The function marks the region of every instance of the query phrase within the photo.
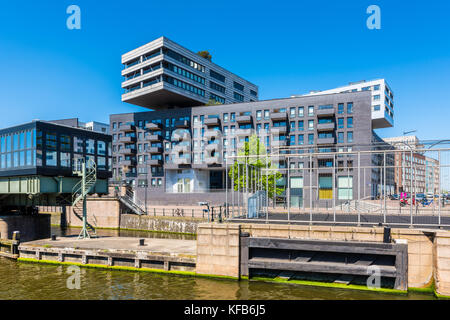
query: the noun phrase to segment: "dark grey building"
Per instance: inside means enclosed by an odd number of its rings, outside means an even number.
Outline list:
[[[113,175],[116,180],[125,180],[136,187],[138,197],[151,203],[165,204],[173,200],[183,199],[184,203],[219,199],[227,184],[225,171],[226,165],[250,136],[256,134],[270,153],[280,153],[279,169],[292,169],[289,177],[302,179],[300,185],[314,185],[314,198],[330,200],[329,188],[333,165],[336,169],[336,180],[342,184],[337,197],[342,201],[377,195],[378,174],[369,170],[360,173],[360,194],[356,190],[356,159],[354,155],[342,155],[335,159],[327,153],[356,151],[356,148],[373,149],[372,142],[380,140],[372,130],[371,107],[371,92],[352,92],[311,96],[214,106],[201,106],[189,108],[165,109],[155,111],[110,115],[110,131],[113,137]],[[298,153],[324,153],[324,156],[315,156],[312,165],[302,157],[294,158],[288,163],[282,158],[287,152]],[[375,156],[368,154],[360,156],[360,166],[372,167],[379,159]],[[304,192],[297,192],[297,198],[291,198],[291,203],[300,206],[311,196]],[[312,182],[305,168],[317,168]]]
[[[190,107],[205,104],[212,100],[225,104],[240,102],[258,101],[258,87],[224,68],[164,37],[161,37],[122,55],[122,63],[124,67],[121,73],[123,77],[122,87],[124,91],[122,95],[122,101],[147,108],[156,109],[163,107]]]

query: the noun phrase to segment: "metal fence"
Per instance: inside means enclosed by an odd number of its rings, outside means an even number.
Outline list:
[[[412,146],[405,144],[403,148],[390,148],[375,146],[346,148],[337,152],[319,152],[313,149],[293,147],[280,148],[276,153],[264,155],[250,155],[228,156],[226,160],[227,176],[226,208],[231,220],[253,222],[292,223],[334,225],[382,225],[417,227],[450,227],[450,197],[448,193],[450,189],[450,148],[435,148],[439,143],[429,143],[428,145]],[[253,212],[255,205],[253,200],[257,194],[266,194],[257,198],[257,213]]]

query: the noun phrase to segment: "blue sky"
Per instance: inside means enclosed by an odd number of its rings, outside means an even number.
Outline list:
[[[72,117],[78,117],[83,121],[93,120],[107,122],[111,113],[121,113],[146,110],[121,102],[121,54],[163,35],[194,51],[208,50],[212,53],[214,62],[260,86],[260,99],[282,98],[316,89],[327,89],[364,79],[386,78],[395,93],[395,127],[377,131],[382,137],[400,135],[405,131],[416,129],[420,139],[450,138],[449,129],[450,112],[448,95],[450,91],[450,2],[433,0],[423,1],[377,0],[315,1],[233,1],[136,1],[73,0],[69,1],[42,0],[38,1],[3,1],[0,12],[0,57],[2,73],[0,84],[2,99],[0,106],[0,128],[38,119],[47,120]],[[75,3],[81,8],[82,30],[67,30],[66,25],[66,7]],[[381,30],[368,30],[366,9],[371,3],[381,7]]]

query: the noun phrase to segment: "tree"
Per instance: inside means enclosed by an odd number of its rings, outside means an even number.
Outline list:
[[[276,181],[282,178],[282,174],[273,167],[269,157],[267,157],[267,153],[265,145],[260,140],[256,134],[250,136],[249,141],[244,143],[244,145],[238,152],[238,156],[229,170],[229,175],[235,191],[246,189],[248,185],[250,193],[254,192],[262,186],[262,190],[268,190],[268,194],[269,198],[273,198],[274,194],[279,195],[283,194],[284,188],[276,187]],[[265,168],[272,169],[272,170],[266,172]],[[247,171],[249,176],[247,185]]]
[[[210,51],[204,50],[202,51],[197,52],[198,55],[210,61],[212,61],[212,57],[210,53],[208,52]]]
[[[208,103],[205,104],[205,106],[221,105],[222,105],[222,103],[218,101],[217,101],[214,99],[209,99]]]

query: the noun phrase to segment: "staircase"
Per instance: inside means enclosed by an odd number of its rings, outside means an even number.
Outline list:
[[[136,214],[141,215],[146,215],[147,213],[145,210],[145,204],[137,200],[135,200],[134,193],[132,190],[127,189],[124,196],[119,191],[117,195],[122,204],[123,204],[129,209]]]
[[[75,216],[83,222],[83,227],[78,239],[83,239],[97,236],[95,228],[92,224],[88,222],[85,202],[87,196],[95,185],[97,181],[97,172],[96,163],[90,159],[86,162],[84,158],[83,160],[74,162],[73,169],[73,174],[81,177],[81,180],[72,188],[72,210]],[[94,215],[93,218],[93,222],[96,226],[96,220]]]

